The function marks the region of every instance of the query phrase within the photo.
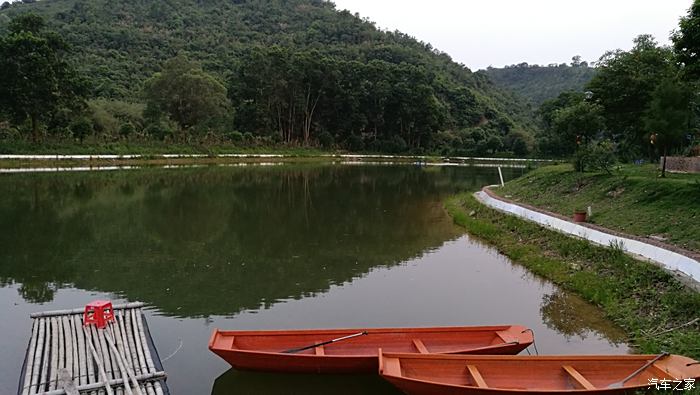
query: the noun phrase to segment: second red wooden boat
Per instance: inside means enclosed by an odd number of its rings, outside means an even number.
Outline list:
[[[533,342],[532,331],[522,326],[482,326],[475,327],[399,328],[335,329],[315,330],[253,331],[213,331],[208,348],[239,370],[247,370],[308,373],[376,373],[378,366],[378,349],[406,353],[495,354],[517,354]],[[335,339],[344,339],[326,344],[322,344]]]
[[[525,395],[532,394],[565,395],[575,394],[592,395],[632,394],[638,391],[653,392],[657,389],[666,389],[676,393],[700,379],[700,362],[682,356],[665,354],[657,355],[602,355],[556,356],[491,356],[398,354],[380,352],[379,374],[408,395]]]

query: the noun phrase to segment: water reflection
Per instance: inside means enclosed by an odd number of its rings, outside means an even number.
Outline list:
[[[551,283],[538,279],[497,252],[463,235],[442,209],[443,198],[457,191],[474,190],[498,180],[496,169],[452,167],[297,165],[292,166],[128,170],[116,172],[3,175],[0,179],[0,329],[3,357],[0,361],[0,393],[14,392],[30,329],[29,312],[80,306],[91,299],[140,300],[149,303],[148,322],[162,356],[173,356],[165,362],[170,389],[179,394],[270,393],[390,393],[394,389],[376,377],[333,377],[270,375],[229,371],[228,365],[206,349],[212,328],[263,329],[334,327],[475,325],[514,323],[534,328],[540,353],[575,353],[626,352],[597,310],[557,290]],[[521,169],[504,169],[506,179],[520,173]]]
[[[49,302],[62,283],[84,289],[110,292],[156,305],[165,314],[184,316],[228,315],[270,304],[277,300],[313,295],[362,275],[377,266],[390,266],[436,247],[459,233],[444,214],[440,199],[448,193],[477,187],[493,177],[493,169],[438,168],[375,166],[352,167],[295,165],[282,167],[181,169],[168,171],[156,169],[94,174],[41,174],[4,176],[0,185],[0,255],[0,281],[21,283],[20,293],[29,302]]]
[[[230,369],[215,380],[211,395],[228,395],[234,392],[241,394],[275,394],[298,395],[323,395],[332,394],[336,395],[377,394],[398,395],[402,393],[377,375],[308,375],[276,374],[252,372],[243,372]]]
[[[620,344],[626,341],[626,335],[621,329],[605,318],[601,311],[578,296],[557,289],[554,293],[544,295],[540,309],[543,322],[546,326],[557,331],[568,338],[577,337],[583,340],[592,335],[603,336],[614,344]]]

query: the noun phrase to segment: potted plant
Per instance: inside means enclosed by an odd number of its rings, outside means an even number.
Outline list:
[[[573,218],[575,222],[586,222],[587,212],[587,210],[578,208],[580,209],[574,209],[574,214]]]

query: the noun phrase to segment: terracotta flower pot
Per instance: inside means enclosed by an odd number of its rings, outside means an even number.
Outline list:
[[[587,212],[584,210],[576,210],[574,213],[574,214],[573,218],[575,222],[586,222]]]

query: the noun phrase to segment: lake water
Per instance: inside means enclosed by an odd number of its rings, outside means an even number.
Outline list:
[[[102,172],[0,174],[0,394],[15,394],[31,327],[30,312],[79,307],[94,299],[146,302],[148,323],[168,375],[171,394],[312,394],[397,393],[376,376],[325,376],[269,374],[235,371],[206,348],[212,329],[259,329],[520,324],[533,328],[540,354],[627,353],[623,334],[590,305],[532,274],[455,226],[441,205],[446,197],[459,191],[476,190],[499,179],[496,168],[368,164],[354,165],[328,163],[269,166],[211,167],[168,169],[151,168]],[[524,169],[504,168],[506,180],[522,174]]]

